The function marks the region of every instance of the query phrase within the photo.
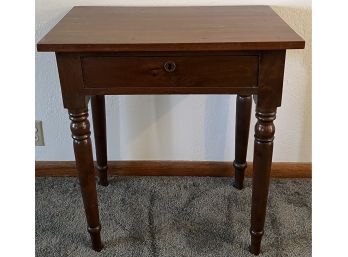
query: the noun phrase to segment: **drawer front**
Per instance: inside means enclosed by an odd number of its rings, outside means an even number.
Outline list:
[[[258,56],[254,55],[242,56],[230,55],[228,56],[171,56],[165,57],[161,56],[149,57],[131,56],[133,57],[103,56],[89,56],[81,57],[81,61],[84,83],[84,87],[89,89],[96,88],[129,87],[257,87],[259,61]]]

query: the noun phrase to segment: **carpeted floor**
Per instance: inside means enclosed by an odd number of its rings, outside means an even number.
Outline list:
[[[209,257],[233,257],[254,256],[248,252],[251,196],[251,179],[246,179],[246,188],[240,191],[232,187],[232,178],[186,177],[119,177],[111,178],[109,187],[98,186],[98,192],[102,229],[102,237],[106,247],[98,254],[90,248],[84,213],[77,178],[48,178],[36,178],[36,257],[68,256],[85,257],[93,256],[156,257]],[[261,256],[276,257],[311,256],[311,179],[272,179],[267,216]]]

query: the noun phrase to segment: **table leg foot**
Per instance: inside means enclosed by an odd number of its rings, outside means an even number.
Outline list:
[[[240,190],[243,189],[244,180],[244,176],[245,170],[247,166],[247,164],[246,163],[240,164],[235,162],[237,161],[234,161],[233,164],[235,172],[235,176],[234,174],[235,179],[233,183],[233,185],[235,188]]]
[[[104,246],[101,240],[100,231],[101,231],[101,227],[99,226],[95,227],[88,227],[88,232],[90,233],[92,245],[92,249],[98,252],[100,252],[103,248]]]
[[[251,241],[250,252],[255,255],[259,255],[260,253],[261,247],[261,243],[263,232],[263,231],[256,232],[251,230],[250,232],[251,236]]]

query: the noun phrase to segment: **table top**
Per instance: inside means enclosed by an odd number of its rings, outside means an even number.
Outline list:
[[[218,51],[241,50],[265,50],[298,49],[304,48],[305,41],[298,35],[268,6],[240,6],[206,7],[124,7],[102,6],[79,6],[72,8],[69,12],[37,45],[38,51],[59,52],[117,52],[140,51]]]

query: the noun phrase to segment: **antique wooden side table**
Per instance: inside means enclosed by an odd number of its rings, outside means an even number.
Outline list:
[[[37,45],[38,51],[55,52],[57,61],[64,107],[68,109],[76,161],[86,216],[93,249],[99,252],[103,246],[100,235],[100,226],[87,104],[91,100],[96,145],[97,161],[96,168],[99,172],[99,184],[108,186],[107,173],[105,101],[103,95],[154,94],[237,94],[236,119],[235,187],[241,189],[243,185],[252,99],[252,94],[256,100],[256,118],[254,150],[251,219],[251,253],[259,254],[265,219],[275,128],[273,122],[276,116],[276,110],[281,104],[285,57],[286,49],[303,49],[305,43],[269,6],[190,7],[85,7],[79,6],[72,9]]]

